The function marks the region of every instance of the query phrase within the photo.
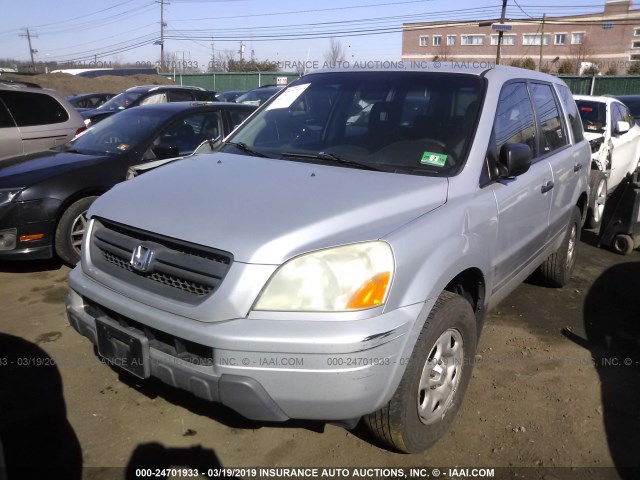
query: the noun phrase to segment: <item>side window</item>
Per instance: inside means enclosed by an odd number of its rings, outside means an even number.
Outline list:
[[[577,107],[574,99],[569,88],[564,85],[556,85],[558,91],[562,102],[563,103],[568,116],[575,143],[581,142],[584,138],[583,131],[583,127]]]
[[[231,121],[232,125],[232,128],[235,128],[247,118],[252,112],[238,111],[232,111],[234,112],[230,112]]]
[[[623,111],[617,103],[613,103],[610,105],[611,111],[611,124],[609,128],[612,134],[615,135],[615,128],[618,121],[624,121],[624,115]]]
[[[221,124],[221,117],[219,112],[209,112],[205,113],[200,113],[185,117],[179,119],[170,124],[153,142],[153,147],[160,146],[168,147],[173,146],[177,147],[180,155],[184,155],[192,153],[201,142],[210,139],[214,139],[221,135],[222,131]]]
[[[186,91],[172,91],[168,93],[169,102],[170,102],[192,101],[194,99],[192,94],[190,92]]]
[[[542,155],[567,145],[568,141],[567,136],[564,132],[564,128],[560,112],[558,108],[552,86],[548,84],[532,83],[531,88],[534,104],[540,127],[540,146]]]
[[[626,106],[621,106],[623,116],[625,121],[631,125],[629,126],[634,126],[634,122],[633,117],[629,108],[625,105]]]
[[[167,103],[167,97],[166,93],[157,93],[145,98],[141,101],[139,105],[157,104],[160,103]]]
[[[520,143],[528,145],[532,150],[534,159],[537,155],[536,142],[536,127],[531,104],[527,88],[525,82],[518,82],[509,84],[503,87],[499,99],[494,128],[496,140],[496,151],[499,153],[502,146],[507,143]]]
[[[17,127],[16,126],[11,116],[5,106],[3,102],[0,100],[0,128],[15,127]]]
[[[11,91],[3,91],[2,98],[19,127],[23,127],[61,123],[65,122],[69,119],[69,115],[63,106],[54,98],[49,95],[29,92]]]

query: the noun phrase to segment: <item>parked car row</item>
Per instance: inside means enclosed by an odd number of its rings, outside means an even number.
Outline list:
[[[79,259],[81,243],[86,227],[86,212],[97,196],[124,180],[129,166],[157,159],[190,155],[203,141],[219,139],[228,134],[256,108],[248,105],[217,102],[196,103],[178,102],[143,106],[127,110],[104,119],[58,149],[10,158],[0,163],[0,259],[31,258],[49,258],[56,255],[69,265],[74,265]]]

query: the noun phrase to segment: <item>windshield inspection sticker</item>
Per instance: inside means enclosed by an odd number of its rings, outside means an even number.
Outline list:
[[[445,154],[430,152],[424,152],[421,160],[421,164],[431,165],[439,167],[444,167],[447,159],[447,155]]]
[[[272,103],[267,107],[267,110],[285,108],[289,108],[296,99],[308,88],[310,83],[294,86],[289,88],[283,93]]]
[[[126,144],[123,143],[123,144],[118,145],[116,148],[121,151],[127,151],[125,150],[129,149],[130,145]]]

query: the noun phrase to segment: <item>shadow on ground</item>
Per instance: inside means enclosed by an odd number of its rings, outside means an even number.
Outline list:
[[[584,327],[587,336],[586,340],[567,330],[563,331],[563,335],[590,350],[595,367],[600,377],[605,430],[612,459],[622,479],[640,479],[640,293],[638,286],[640,279],[640,262],[629,262],[616,265],[608,269],[596,279],[587,293],[584,304]]]
[[[36,345],[14,336],[0,333],[0,431],[1,447],[3,451],[7,479],[54,478],[63,478],[67,480],[80,480],[82,471],[82,454],[80,445],[75,433],[67,419],[65,402],[63,397],[62,380],[59,371],[52,358]]]
[[[213,450],[203,448],[199,446],[187,448],[166,448],[161,443],[155,443],[140,444],[133,452],[126,469],[126,480],[135,480],[147,475],[141,475],[141,470],[155,473],[153,478],[176,478],[172,471],[181,471],[188,475],[177,475],[193,477],[196,470],[201,474],[197,478],[215,478],[222,476],[232,479],[238,478],[232,475],[222,475],[222,466]]]

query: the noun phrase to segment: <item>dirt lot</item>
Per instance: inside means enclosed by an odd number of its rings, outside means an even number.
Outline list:
[[[35,83],[44,88],[54,89],[64,96],[85,93],[119,93],[131,87],[139,85],[156,85],[175,84],[172,80],[164,76],[158,75],[107,76],[93,78],[89,78],[63,73],[57,73],[53,74],[41,74],[32,76],[9,74],[2,74],[2,79]]]
[[[638,323],[640,308],[640,251],[625,258],[592,246],[593,235],[582,242],[574,277],[565,289],[546,289],[529,282],[519,288],[488,316],[478,349],[474,373],[461,412],[449,433],[434,447],[422,455],[402,455],[374,446],[360,429],[350,432],[336,426],[296,421],[280,424],[265,424],[248,421],[219,405],[210,404],[152,381],[141,383],[99,362],[89,341],[75,332],[66,321],[64,306],[68,269],[54,262],[23,264],[0,263],[0,297],[2,301],[0,352],[19,358],[41,358],[40,364],[0,365],[0,420],[0,429],[9,461],[23,460],[25,479],[34,465],[69,467],[66,479],[136,479],[135,473],[124,466],[277,467],[409,467],[440,468],[448,476],[457,476],[447,469],[458,467],[497,468],[494,478],[626,478],[638,478],[640,473],[623,467],[640,467],[640,329]]]

